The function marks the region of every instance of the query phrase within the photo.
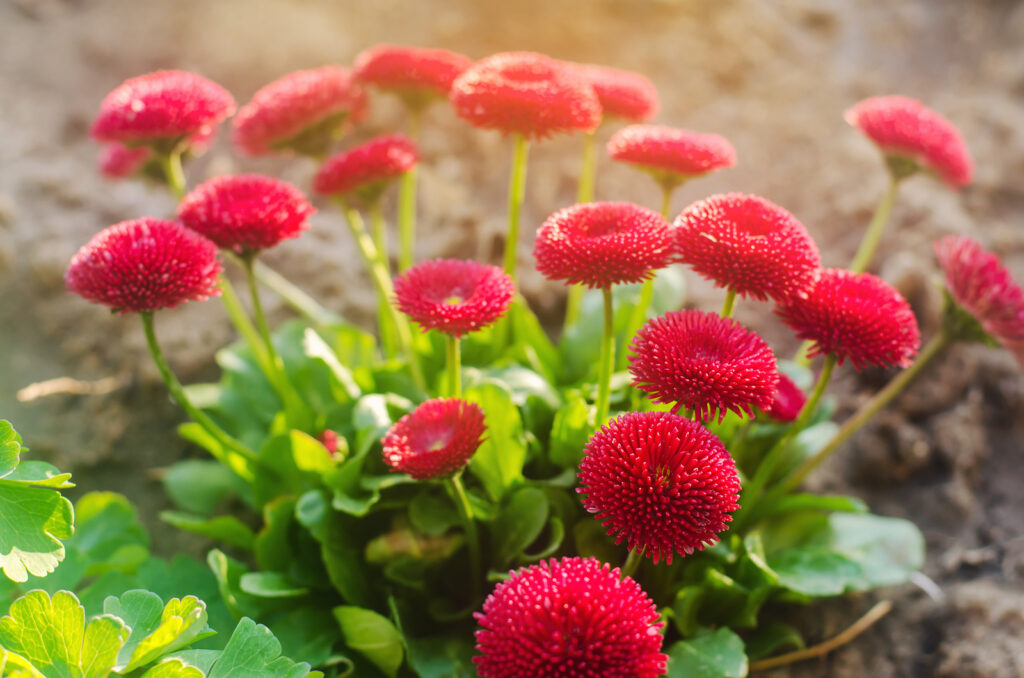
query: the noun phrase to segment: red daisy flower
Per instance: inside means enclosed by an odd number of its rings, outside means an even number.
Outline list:
[[[770,406],[763,409],[765,414],[776,421],[785,422],[792,422],[797,419],[807,400],[806,395],[788,376],[780,372],[777,390]]]
[[[447,97],[455,79],[473,64],[472,60],[460,54],[441,49],[429,49],[382,44],[361,52],[356,58],[353,71],[356,81],[396,93],[411,109],[420,110],[438,98]]]
[[[634,386],[648,394],[655,403],[675,404],[674,412],[684,407],[695,411],[700,421],[722,420],[729,409],[739,415],[753,416],[752,407],[770,408],[779,379],[775,355],[763,339],[734,320],[711,313],[694,310],[682,310],[652,319],[641,328],[631,345],[630,368]]]
[[[701,134],[671,127],[655,125],[630,125],[616,132],[607,143],[607,151],[612,159],[630,164],[653,175],[659,183],[668,187],[673,187],[691,178],[736,165],[736,153],[731,144],[723,137],[713,134]]]
[[[314,189],[318,194],[343,196],[352,193],[358,193],[359,197],[368,202],[376,199],[388,184],[414,167],[418,159],[418,149],[410,139],[399,133],[379,136],[348,151],[334,155],[323,164],[314,179]]]
[[[538,270],[548,279],[565,281],[570,284],[583,284],[593,288],[606,288],[614,284],[639,282],[650,278],[653,272],[668,265],[672,259],[672,236],[669,224],[658,213],[631,203],[621,202],[593,202],[577,204],[559,211],[549,217],[538,230],[534,247]]]
[[[541,54],[526,52],[510,52],[497,54],[477,62],[458,77],[452,85],[450,99],[458,116],[476,127],[498,130],[506,134],[518,133],[531,138],[544,138],[556,133],[589,132],[597,127],[601,119],[601,106],[593,88],[576,70]]]
[[[179,143],[182,138],[199,134],[205,136],[211,135],[214,127],[235,112],[235,102],[231,95],[216,83],[193,73],[178,71],[159,71],[127,80],[107,95],[101,104],[99,114],[93,124],[90,134],[98,141],[130,144]]]
[[[179,219],[188,227],[204,235],[220,247],[241,253],[273,247],[284,239],[297,237],[302,231],[309,228],[308,219],[315,211],[299,189],[283,181],[260,175],[237,175],[220,177],[205,182],[185,197],[179,207]]]
[[[316,155],[325,152],[331,140],[341,135],[349,124],[358,122],[364,117],[367,103],[366,92],[355,83],[349,70],[338,66],[325,66],[320,68],[295,72],[274,81],[257,91],[250,102],[241,108],[234,120],[233,142],[244,152],[250,155],[263,155],[274,151],[291,149],[301,153]]]
[[[631,412],[617,417],[595,433],[585,447],[578,474],[583,506],[599,520],[617,543],[626,542],[630,550],[641,551],[657,564],[662,559],[671,564],[674,552],[684,556],[718,541],[718,534],[726,529],[738,504],[740,485],[734,461],[718,438],[703,426],[678,415],[664,412]]]
[[[90,301],[108,306],[118,312],[149,312],[164,308],[172,308],[184,302],[219,295],[218,278],[221,269],[216,245],[201,235],[175,222],[151,218],[143,218],[116,224],[98,233],[73,257],[64,278],[68,289]]]
[[[920,336],[916,320],[907,302],[896,290],[874,275],[838,269],[824,269],[811,287],[778,306],[776,312],[797,334],[798,338],[815,342],[808,355],[835,354],[840,365],[848,358],[858,370],[868,365],[886,365],[909,366],[920,345]]]
[[[498,584],[475,617],[481,627],[476,633],[478,656],[473,658],[478,674],[487,678],[589,678],[593,676],[651,678],[665,674],[668,657],[661,652],[663,624],[653,602],[633,579],[593,558],[566,557],[559,560],[553,559],[515,571],[508,580]]]
[[[1024,367],[1024,291],[1003,266],[996,255],[985,250],[974,240],[965,236],[950,235],[937,241],[934,246],[939,263],[945,274],[950,293],[957,304],[968,312],[978,323],[985,332],[1011,351],[1020,364]]]
[[[910,160],[939,175],[946,183],[955,188],[963,187],[971,183],[973,175],[973,162],[961,135],[949,120],[924,106],[921,102],[904,96],[888,96],[865,99],[845,112],[845,118],[849,124],[858,128],[886,154]]]
[[[382,440],[384,462],[395,471],[406,473],[417,480],[425,480],[454,473],[466,465],[481,443],[486,430],[484,413],[478,405],[467,401],[450,398],[428,400],[394,424]]]
[[[678,259],[720,287],[727,287],[742,296],[780,301],[807,288],[820,270],[820,256],[816,245],[803,225],[788,211],[758,196],[734,193],[714,195],[690,205],[677,218],[673,228]]]
[[[611,116],[634,122],[641,122],[655,116],[658,110],[658,97],[657,90],[648,78],[638,73],[604,66],[588,64],[569,64],[577,69],[593,88],[599,100],[604,116]]]
[[[124,179],[133,176],[142,170],[153,157],[153,152],[151,148],[146,146],[129,147],[119,143],[107,144],[102,150],[98,162],[100,172],[109,179]]]
[[[458,337],[483,328],[495,322],[508,311],[515,293],[514,281],[500,268],[467,260],[442,259],[419,263],[406,271],[395,280],[394,289],[398,308],[422,326],[424,330],[433,329]]]

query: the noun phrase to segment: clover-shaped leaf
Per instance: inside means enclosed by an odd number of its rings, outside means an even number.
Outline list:
[[[118,654],[117,669],[119,673],[126,674],[153,662],[163,656],[185,647],[214,633],[207,625],[207,616],[205,603],[192,596],[171,599],[165,606],[156,594],[142,589],[127,592],[119,598],[112,596],[107,598],[104,604],[104,612],[122,619],[131,629],[131,634]]]

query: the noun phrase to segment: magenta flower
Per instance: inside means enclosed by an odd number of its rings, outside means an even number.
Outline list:
[[[443,259],[419,263],[398,277],[394,285],[397,308],[426,329],[433,329],[457,337],[479,330],[494,323],[508,311],[515,293],[513,280],[500,268],[466,260]]]
[[[395,93],[413,110],[419,110],[437,99],[447,97],[455,79],[473,64],[472,59],[444,49],[430,49],[384,44],[380,44],[358,54],[354,63],[354,76],[357,82]]]
[[[385,187],[415,166],[418,159],[418,151],[416,145],[401,133],[379,136],[350,150],[334,155],[323,164],[314,179],[314,190],[321,195],[345,196],[355,193],[368,202],[377,198]]]
[[[426,480],[454,473],[467,464],[480,445],[486,430],[484,414],[478,405],[458,399],[434,399],[425,402],[394,424],[382,440],[384,462],[395,471],[407,473],[417,480]]]
[[[736,164],[736,154],[731,144],[721,136],[710,134],[702,134],[660,125],[630,125],[616,132],[607,143],[607,151],[612,159],[632,165],[651,174],[662,185],[671,188],[689,179],[732,166]]]
[[[647,120],[655,116],[658,110],[658,94],[654,86],[648,78],[639,73],[604,66],[589,64],[569,64],[577,69],[594,89],[601,105],[603,116],[617,118],[636,123]]]

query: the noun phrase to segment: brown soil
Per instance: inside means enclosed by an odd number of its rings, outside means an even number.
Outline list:
[[[921,99],[957,123],[978,161],[976,183],[958,195],[922,177],[905,184],[883,245],[887,260],[877,271],[909,295],[927,337],[935,328],[937,301],[929,242],[946,233],[971,233],[1000,253],[1016,278],[1024,280],[1024,77],[1024,5],[1006,0],[795,1],[705,3],[698,0],[522,0],[502,3],[467,0],[340,2],[305,0],[235,0],[146,3],[129,0],[7,0],[0,5],[0,416],[12,419],[37,454],[73,471],[82,488],[124,490],[151,522],[164,500],[147,470],[193,453],[172,431],[180,417],[156,383],[135,318],[113,316],[64,293],[61,277],[70,255],[96,231],[119,220],[173,209],[166,195],[136,183],[105,184],[92,169],[97,151],[86,135],[102,95],[127,77],[164,67],[194,69],[223,84],[244,102],[259,86],[286,72],[330,62],[348,63],[359,50],[378,42],[441,46],[475,56],[518,48],[642,71],[654,80],[663,98],[658,122],[723,134],[737,146],[739,167],[687,186],[677,194],[674,209],[712,192],[736,190],[761,194],[793,211],[817,237],[827,265],[846,264],[885,182],[877,153],[841,120],[844,108],[869,94],[904,93]],[[943,591],[939,601],[910,586],[885,592],[897,609],[854,643],[824,660],[764,675],[813,677],[918,676],[1009,678],[1024,674],[1024,504],[1020,438],[1024,433],[1024,382],[1013,359],[996,349],[958,348],[815,477],[815,484],[863,496],[877,513],[911,518],[925,531],[929,550],[925,572]],[[425,120],[419,254],[494,258],[503,233],[507,145],[498,135],[469,132],[440,105]],[[271,262],[348,317],[366,320],[374,306],[354,259],[353,247],[326,209],[310,234],[276,251]],[[210,354],[231,337],[217,304],[192,304],[160,316],[158,328],[166,350],[186,381],[214,377]],[[573,199],[579,139],[557,139],[537,146],[531,160],[525,230]],[[312,167],[279,160],[239,161],[224,142],[189,167],[190,181],[237,169],[267,172],[307,186]],[[112,374],[125,375],[125,386],[107,396],[53,396],[28,404],[15,402],[14,392],[30,383],[59,376],[96,379]],[[649,180],[603,159],[597,196],[653,204],[658,196]],[[875,597],[822,604],[801,616],[811,636],[820,639],[836,633],[871,604]],[[886,380],[886,374],[844,371],[834,387],[846,413]],[[743,303],[739,318],[762,329],[784,355],[795,343],[762,309]],[[540,312],[556,318],[562,293],[535,274],[526,276],[525,291]],[[366,135],[402,124],[396,104],[377,98]],[[719,303],[707,285],[693,280],[693,302]],[[171,553],[180,543],[165,529],[157,550]]]

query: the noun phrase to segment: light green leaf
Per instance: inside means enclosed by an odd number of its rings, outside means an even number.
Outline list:
[[[361,390],[353,377],[352,372],[339,361],[338,357],[328,344],[311,328],[305,328],[302,344],[304,352],[308,357],[322,361],[327,366],[334,377],[351,400],[361,397]]]
[[[140,678],[204,678],[203,672],[199,669],[189,665],[180,659],[176,658],[166,660],[146,671]]]
[[[178,528],[206,536],[246,550],[251,550],[255,536],[252,529],[233,516],[225,515],[207,519],[192,514],[175,511],[161,511],[160,519]]]
[[[690,639],[673,644],[668,651],[669,656],[668,673],[669,678],[744,678],[748,673],[748,664],[743,642],[737,635],[727,628],[721,628],[713,632],[709,631]]]
[[[393,678],[396,674],[403,661],[403,649],[402,638],[395,626],[386,618],[371,610],[352,606],[340,606],[334,608],[333,613],[339,624],[346,645],[366,658],[386,675]]]
[[[543,490],[531,487],[521,487],[510,496],[493,525],[492,542],[497,544],[497,552],[494,564],[497,569],[504,568],[531,543],[536,539],[543,529],[549,515],[549,503]]]
[[[209,672],[207,678],[303,678],[307,676],[322,676],[321,672],[311,672],[308,664],[294,662],[289,658],[281,656],[281,645],[268,628],[244,617],[238,624],[227,645]]]
[[[923,566],[924,556],[924,539],[917,527],[909,521],[867,514],[834,513],[829,518],[832,549],[860,565],[861,578],[852,585],[855,590],[862,590],[905,583],[911,575]]]
[[[508,392],[494,384],[484,384],[465,390],[464,399],[479,404],[485,414],[486,439],[474,455],[470,463],[470,471],[480,479],[492,499],[500,500],[508,489],[522,480],[522,471],[526,457],[522,421],[518,410],[513,403]]]
[[[415,528],[425,534],[434,536],[442,534],[459,522],[458,515],[449,498],[433,494],[425,490],[415,496],[409,504],[409,511],[410,521]]]
[[[122,619],[131,629],[131,634],[118,656],[118,673],[126,674],[147,665],[166,655],[181,649],[214,633],[207,624],[207,616],[205,603],[193,596],[171,599],[165,606],[156,594],[142,589],[127,592],[119,598],[111,596],[104,602],[104,613]]]
[[[856,584],[863,577],[861,568],[857,563],[826,546],[809,546],[788,549],[772,556],[769,560],[769,565],[779,578],[779,584],[789,590],[811,596],[826,596],[839,595]]]
[[[52,598],[45,592],[36,590],[27,594],[13,603],[7,616],[0,619],[0,646],[21,656],[45,676],[76,678],[105,678],[115,664],[119,650],[127,638],[129,631],[121,620],[110,616],[95,617],[86,624],[84,609],[72,593],[65,591],[58,592]]]
[[[186,460],[177,463],[168,468],[163,479],[164,488],[175,505],[180,509],[201,515],[208,516],[231,495],[239,492],[244,487],[239,478],[220,462],[209,460]]]
[[[567,403],[556,412],[551,430],[550,445],[550,458],[554,463],[566,468],[576,468],[583,455],[583,450],[593,431],[591,423],[592,409],[578,390],[574,389],[566,394]]]
[[[457,636],[436,636],[419,638],[407,638],[408,660],[410,666],[420,678],[474,678],[477,674],[472,661],[475,651],[473,644],[463,637]]]
[[[301,597],[309,593],[308,589],[295,585],[286,575],[276,572],[250,572],[242,575],[240,579],[240,586],[241,590],[251,595],[263,598],[292,598]]]

